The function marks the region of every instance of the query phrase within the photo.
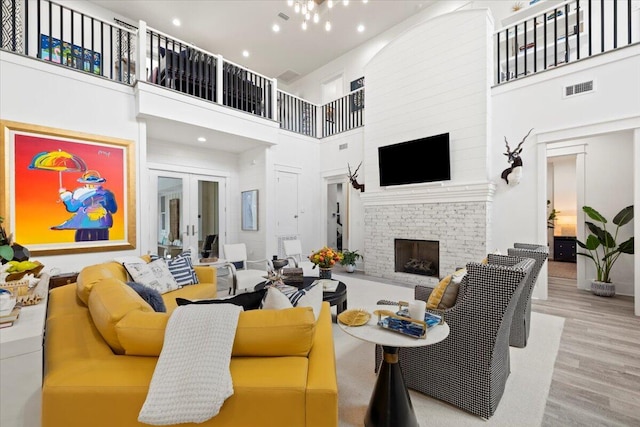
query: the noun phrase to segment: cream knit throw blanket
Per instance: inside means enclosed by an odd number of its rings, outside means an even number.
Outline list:
[[[217,415],[225,400],[233,394],[233,385],[229,367],[238,318],[243,307],[230,304],[216,304],[206,305],[193,304],[177,307],[172,314],[166,327],[164,344],[153,374],[146,400],[139,414],[138,422],[155,425],[167,425],[192,422],[201,423]]]

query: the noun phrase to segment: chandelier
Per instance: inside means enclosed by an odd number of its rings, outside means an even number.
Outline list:
[[[301,15],[303,20],[301,26],[303,30],[307,30],[309,23],[317,24],[320,22],[321,18],[320,6],[326,2],[327,9],[331,10],[338,1],[330,0],[288,0],[287,2],[289,6],[294,8],[295,13]],[[324,27],[326,31],[331,31],[331,21],[327,18],[324,22]],[[348,6],[349,0],[342,0],[341,2],[344,6]],[[363,4],[367,2],[367,0],[363,0]]]

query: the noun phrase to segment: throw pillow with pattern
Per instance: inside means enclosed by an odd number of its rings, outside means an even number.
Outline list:
[[[316,285],[312,285],[306,288],[301,289],[291,286],[283,285],[285,286],[269,286],[262,303],[261,309],[281,309],[297,307],[311,307],[313,311],[314,315],[317,321],[321,309],[323,298],[323,293],[322,286]]]
[[[175,290],[180,288],[180,287],[169,270],[168,267],[163,259],[158,259],[147,264],[143,263],[125,263],[123,264],[133,281],[144,285],[156,290],[161,294]]]
[[[173,258],[165,260],[169,270],[178,284],[182,286],[190,285],[199,283],[192,261],[190,250],[187,250]],[[156,255],[151,255],[151,260],[153,261],[161,258]]]

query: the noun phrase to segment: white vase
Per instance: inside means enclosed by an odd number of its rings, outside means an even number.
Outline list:
[[[354,272],[356,267],[355,264],[347,264],[346,266],[346,270],[348,273],[352,273]]]

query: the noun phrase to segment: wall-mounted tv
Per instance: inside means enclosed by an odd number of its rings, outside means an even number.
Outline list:
[[[380,186],[387,186],[451,180],[450,166],[449,133],[444,133],[419,139],[386,146],[378,147]]]

